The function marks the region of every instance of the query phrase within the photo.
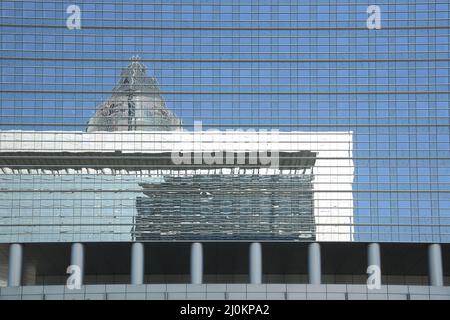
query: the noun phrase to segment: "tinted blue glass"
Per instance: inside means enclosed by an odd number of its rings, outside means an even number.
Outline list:
[[[116,84],[121,70],[128,65],[132,55],[139,55],[151,75],[156,78],[167,107],[180,117],[186,129],[191,130],[195,121],[201,120],[204,128],[245,128],[316,132],[331,131],[353,131],[354,188],[354,239],[358,241],[405,241],[450,242],[450,125],[449,120],[450,80],[450,4],[446,1],[378,1],[381,11],[381,29],[368,30],[367,1],[342,2],[338,1],[194,1],[80,1],[81,29],[69,30],[66,26],[68,2],[44,1],[1,1],[0,60],[0,130],[43,130],[83,131],[99,105],[107,99]],[[14,204],[2,201],[2,217],[12,217]],[[11,199],[18,195],[4,194]]]

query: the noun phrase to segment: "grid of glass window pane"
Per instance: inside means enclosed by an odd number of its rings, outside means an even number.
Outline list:
[[[78,2],[81,12],[81,29],[67,29],[68,3],[57,1],[0,1],[0,130],[28,130],[85,131],[89,121],[110,97],[124,70],[136,55],[147,69],[147,75],[155,78],[166,108],[180,119],[185,130],[193,130],[195,121],[201,121],[204,129],[271,129],[314,132],[353,131],[353,159],[355,168],[353,185],[354,213],[352,238],[357,241],[399,241],[450,242],[450,47],[450,4],[445,0],[377,1],[381,11],[381,29],[367,29],[367,1],[336,1],[326,0],[292,1],[245,0],[201,1],[124,1],[102,0]],[[1,234],[15,241],[21,225],[33,222],[51,225],[57,220],[50,212],[59,211],[63,215],[67,204],[82,200],[83,195],[75,192],[55,200],[62,204],[52,208],[46,206],[44,197],[30,202],[26,192],[1,192],[0,220]],[[125,193],[115,193],[113,189],[126,189],[127,182],[103,177],[95,183],[106,184],[112,195],[99,191],[96,196],[113,201],[131,201]],[[1,189],[10,188],[12,183],[25,186],[31,183],[36,190],[45,193],[45,183],[36,183],[28,175],[2,174]],[[93,209],[83,211],[83,222],[95,221],[96,216]],[[60,179],[48,174],[48,182],[58,188],[65,187]],[[105,239],[117,240],[115,234],[121,229],[107,229]],[[127,216],[126,208],[117,205],[117,216]],[[28,207],[17,215],[17,207]],[[66,241],[62,232],[60,240]]]

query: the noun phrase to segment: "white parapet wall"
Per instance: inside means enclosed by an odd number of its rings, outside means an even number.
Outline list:
[[[210,131],[178,132],[174,131],[154,132],[131,131],[121,132],[96,132],[90,133],[67,131],[0,131],[0,152],[78,152],[113,152],[120,151],[124,153],[154,153],[169,152],[175,154],[179,152],[199,152],[206,153],[215,151],[234,152],[255,152],[260,151],[285,152],[310,151],[316,153],[316,161],[313,169],[314,179],[314,210],[316,226],[316,237],[318,241],[352,241],[354,232],[353,223],[353,193],[352,188],[354,176],[354,168],[352,152],[352,132],[293,132],[242,130],[225,131],[209,130]],[[1,168],[0,173],[14,173],[14,168]],[[100,173],[105,174],[113,173],[105,167]],[[88,173],[92,170],[87,167],[84,173]],[[268,169],[265,174],[269,174],[272,169]]]

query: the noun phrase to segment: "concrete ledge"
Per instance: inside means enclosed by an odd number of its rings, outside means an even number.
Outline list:
[[[85,295],[85,299],[88,300],[104,300],[106,299],[106,295],[103,293],[86,293]]]
[[[42,294],[25,294],[27,295],[22,295],[22,300],[42,300],[44,299],[44,295]]]
[[[267,292],[283,292],[283,293],[287,291],[287,285],[285,284],[267,284],[266,287]]]
[[[450,295],[450,287],[443,287],[431,286],[430,288],[429,286],[430,294],[431,295],[435,294],[442,295]]]
[[[44,286],[44,294],[63,294],[64,292],[64,286],[56,285],[51,285],[49,286]]]
[[[109,293],[125,293],[126,291],[126,285],[124,284],[113,284],[109,285],[106,285],[106,292]]]
[[[209,292],[225,292],[227,288],[227,285],[225,284],[207,284],[206,287],[206,291]]]
[[[287,284],[287,292],[302,292],[306,293],[306,284]]]
[[[0,295],[0,300],[21,300],[21,295],[2,295],[1,297]]]
[[[84,300],[85,298],[85,297],[84,293],[76,293],[74,294],[64,294],[64,300]]]
[[[349,293],[353,293],[366,294],[368,290],[366,285],[346,285],[348,294]]]
[[[285,300],[286,298],[286,293],[284,292],[267,292],[267,300]]]
[[[207,297],[207,293],[205,292],[187,292],[187,299],[192,300],[205,300]]]
[[[126,300],[146,300],[146,293],[144,292],[127,292],[126,295]]]
[[[407,300],[408,298],[406,294],[388,294],[388,299],[391,300]]]
[[[267,299],[267,295],[266,292],[247,292],[247,299],[250,300],[265,300]]]
[[[125,298],[125,293],[107,293],[106,298],[108,300],[125,300],[126,296]]]
[[[165,300],[166,298],[166,293],[147,292],[147,294],[146,296],[148,300]]]
[[[42,286],[25,286],[23,287],[22,288],[22,293],[23,295],[34,294],[43,294],[44,292],[44,287]]]
[[[368,300],[388,300],[388,295],[383,293],[368,293]]]
[[[186,293],[187,289],[187,284],[167,284],[167,292],[171,293],[172,292],[181,292]]]
[[[206,292],[207,288],[207,285],[205,284],[188,284],[186,290],[188,292]]]
[[[450,300],[450,296],[448,295],[430,295],[430,300]]]
[[[381,288],[379,289],[368,289],[366,285],[367,292],[370,294],[386,294],[388,293],[388,289],[387,286],[381,286]]]
[[[85,292],[85,290],[86,286],[81,286],[81,288],[79,289],[70,289],[66,287],[64,287],[64,294],[84,294]]]
[[[211,300],[225,300],[225,293],[223,292],[207,292],[207,296],[206,299]]]
[[[19,297],[22,293],[22,287],[2,287],[0,293],[2,296],[6,296],[19,295]]]
[[[187,299],[187,293],[185,292],[168,292],[168,299],[171,300],[183,300]]]
[[[306,291],[305,293],[295,292],[288,292],[287,295],[287,300],[306,300]]]
[[[410,292],[409,291],[408,286],[404,285],[388,285],[387,288],[387,290],[389,294],[393,293],[398,294],[405,294],[405,295]]]
[[[45,299],[43,300],[64,300],[64,295],[62,294],[44,294],[43,298]]]
[[[118,284],[110,285],[86,285],[79,289],[71,290],[59,285],[12,287],[0,287],[0,300],[7,300],[140,300],[144,299],[151,300],[166,300],[175,299],[204,300],[208,299],[221,300],[245,300],[249,299],[256,300],[282,300],[286,299],[293,300],[346,300],[403,300],[407,299],[416,300],[450,300],[450,287],[440,287],[395,285],[385,286],[378,290],[367,290],[365,285],[341,285],[337,284],[321,285],[291,284],[246,284],[235,283],[231,284],[203,284],[199,285],[187,284],[157,284],[135,285]]]
[[[327,289],[327,286],[323,284],[324,285],[312,285],[308,284],[306,287],[307,294],[308,293],[326,293]]]
[[[430,293],[430,287],[426,286],[409,286],[409,293],[412,294],[422,294],[429,295]]]
[[[264,284],[248,284],[247,287],[247,292],[264,292],[264,294],[267,290],[267,286]]]
[[[247,295],[246,292],[228,292],[226,295],[226,299],[229,300],[245,300],[247,299]]]
[[[167,290],[167,285],[165,284],[150,284],[146,286],[147,293],[152,292],[154,292],[159,293],[168,291]]]
[[[101,293],[105,293],[106,291],[106,285],[86,285],[85,288],[85,293],[88,294]]]
[[[326,297],[328,301],[329,300],[346,300],[346,294],[344,293],[327,293]]]
[[[332,284],[328,284],[327,283],[326,288],[327,293],[343,293],[347,292],[347,290],[346,285]]]
[[[430,299],[429,295],[425,294],[410,294],[410,300],[428,300]]]
[[[348,293],[348,300],[367,300],[367,294],[361,293]]]
[[[307,300],[326,300],[327,297],[326,292],[307,292]]]
[[[227,284],[226,287],[226,291],[229,292],[247,292],[247,284]]]

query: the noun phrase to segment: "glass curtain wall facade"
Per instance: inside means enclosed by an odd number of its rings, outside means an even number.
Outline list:
[[[0,129],[17,133],[49,131],[64,132],[135,131],[134,141],[140,141],[143,131],[194,131],[196,123],[201,122],[203,130],[277,130],[281,132],[328,133],[329,156],[318,153],[315,165],[314,172],[292,178],[278,175],[276,185],[286,184],[287,196],[273,193],[281,203],[277,208],[261,191],[257,197],[234,199],[239,204],[230,204],[226,188],[212,204],[195,207],[202,214],[213,214],[216,206],[226,220],[226,210],[240,207],[240,214],[245,214],[245,208],[271,210],[278,220],[287,211],[299,217],[289,225],[297,231],[314,232],[316,226],[311,217],[313,210],[322,210],[333,218],[342,210],[350,208],[352,217],[345,232],[349,240],[365,242],[450,242],[450,86],[450,7],[448,1],[377,1],[380,11],[380,28],[367,28],[367,1],[163,1],[79,1],[76,9],[61,1],[6,1],[0,1]],[[156,181],[149,173],[144,177],[126,171],[115,174],[77,173],[57,174],[42,163],[21,170],[8,160],[6,145],[15,141],[10,136],[2,140],[2,173],[0,177],[0,237],[6,242],[28,242],[37,227],[41,241],[74,241],[66,233],[89,233],[96,228],[103,230],[102,241],[128,240],[131,234],[140,240],[155,239],[145,233],[150,227],[149,216],[161,200],[164,206],[170,202],[208,201],[208,189],[191,194],[170,193],[173,186],[185,185],[174,176],[166,195],[166,182]],[[352,132],[351,151],[346,158],[352,162],[352,200],[345,208],[333,208],[333,200],[340,200],[340,178],[339,173],[323,192],[330,192],[330,202],[314,202],[310,184],[335,174],[325,169],[341,157],[333,154],[333,136],[343,132]],[[254,182],[262,189],[264,183],[247,175],[237,184],[244,189]],[[211,183],[235,184],[231,177],[210,177],[205,186]],[[161,187],[156,195],[149,195],[149,181]],[[200,175],[186,182],[186,187],[203,182]],[[44,141],[38,139],[32,142],[35,152]],[[175,214],[186,215],[185,207],[174,210]],[[63,223],[67,214],[73,223]],[[134,226],[133,215],[140,223]],[[318,146],[325,141],[312,141]]]

